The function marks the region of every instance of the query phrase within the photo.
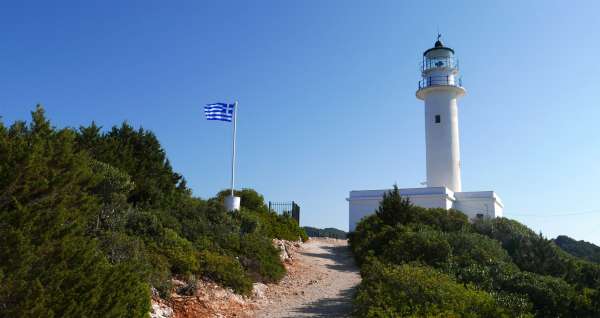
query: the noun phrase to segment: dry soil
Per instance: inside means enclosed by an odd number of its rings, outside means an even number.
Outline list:
[[[278,284],[268,285],[264,297],[254,300],[258,308],[251,315],[257,317],[273,318],[294,317],[349,317],[352,309],[351,302],[355,287],[360,281],[360,275],[349,250],[346,240],[322,238],[313,238],[301,246],[293,255],[293,265],[288,267],[288,275]]]

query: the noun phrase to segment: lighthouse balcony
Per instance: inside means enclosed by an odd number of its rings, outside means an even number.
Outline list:
[[[434,86],[447,86],[462,87],[462,78],[457,79],[453,76],[431,76],[424,78],[418,82],[418,89],[421,89]]]
[[[443,68],[448,69],[459,70],[459,63],[458,59],[453,56],[446,56],[444,57],[427,57],[423,59],[421,66],[421,72],[425,73],[431,70],[439,69]]]
[[[431,92],[437,92],[441,91],[448,92],[452,92],[456,98],[465,95],[466,91],[462,85],[462,79],[456,77],[452,75],[446,76],[432,76],[424,77],[418,84],[418,88],[416,94],[417,99],[425,100],[426,96]]]

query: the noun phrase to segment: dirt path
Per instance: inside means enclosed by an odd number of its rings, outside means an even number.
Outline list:
[[[288,274],[279,284],[269,285],[264,297],[255,302],[259,309],[254,312],[253,316],[269,318],[284,317],[349,317],[351,310],[351,301],[355,286],[360,282],[360,275],[348,248],[346,240],[341,240],[322,238],[313,238],[302,245],[299,251],[294,256],[293,265],[288,268]]]

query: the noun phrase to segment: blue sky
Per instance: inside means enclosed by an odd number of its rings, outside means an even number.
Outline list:
[[[156,132],[176,170],[184,174],[195,195],[206,198],[229,186],[230,125],[203,119],[203,103],[240,100],[238,186],[255,188],[269,200],[294,200],[301,203],[302,225],[348,227],[346,198],[350,190],[387,188],[396,183],[401,187],[417,187],[425,178],[424,117],[423,103],[415,98],[422,52],[433,45],[438,27],[445,43],[455,49],[468,95],[460,101],[459,110],[464,191],[495,190],[504,201],[506,214],[553,238],[560,233],[600,244],[600,73],[599,2],[590,1],[466,1],[312,1],[72,1],[3,1],[0,10],[0,115],[5,123],[27,118],[37,102],[43,104],[55,125],[76,127],[94,121],[107,128],[125,120]]]

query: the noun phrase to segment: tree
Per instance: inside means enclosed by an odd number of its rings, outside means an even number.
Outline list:
[[[129,209],[127,202],[128,194],[134,189],[134,185],[129,175],[117,169],[106,163],[95,160],[90,160],[90,166],[98,178],[98,183],[90,190],[100,199],[101,207],[94,221],[92,219],[91,230],[96,231],[113,231],[123,226],[125,219],[126,213]]]
[[[128,196],[128,201],[134,205],[146,208],[166,208],[176,205],[176,201],[181,194],[190,195],[183,177],[179,174],[174,172],[164,150],[153,133],[142,128],[136,130],[125,122],[119,127],[114,127],[106,133],[101,133],[100,128],[93,123],[89,127],[79,127],[79,135],[77,139],[77,146],[81,149],[86,151],[95,159],[110,165],[129,175],[134,185],[133,189]]]
[[[414,216],[411,212],[413,206],[409,199],[401,197],[397,185],[394,185],[392,190],[384,194],[380,205],[376,213],[376,214],[385,224],[393,226],[399,223],[404,224],[410,223],[413,220]]]
[[[75,150],[75,133],[69,129],[55,130],[45,118],[43,109],[39,106],[32,114],[32,123],[28,126],[23,122],[17,122],[7,129],[0,123],[0,261],[0,315],[8,317],[144,317],[149,309],[150,300],[148,287],[139,275],[130,271],[128,265],[111,265],[98,248],[96,242],[85,235],[86,226],[99,207],[97,200],[90,192],[96,184],[96,177],[89,165],[89,156]]]
[[[263,196],[252,189],[244,189],[240,190],[235,190],[234,193],[235,195],[240,197],[240,206],[254,211],[259,211],[266,210],[267,207]],[[231,194],[230,190],[222,190],[217,194],[216,198],[223,204],[225,198]]]

